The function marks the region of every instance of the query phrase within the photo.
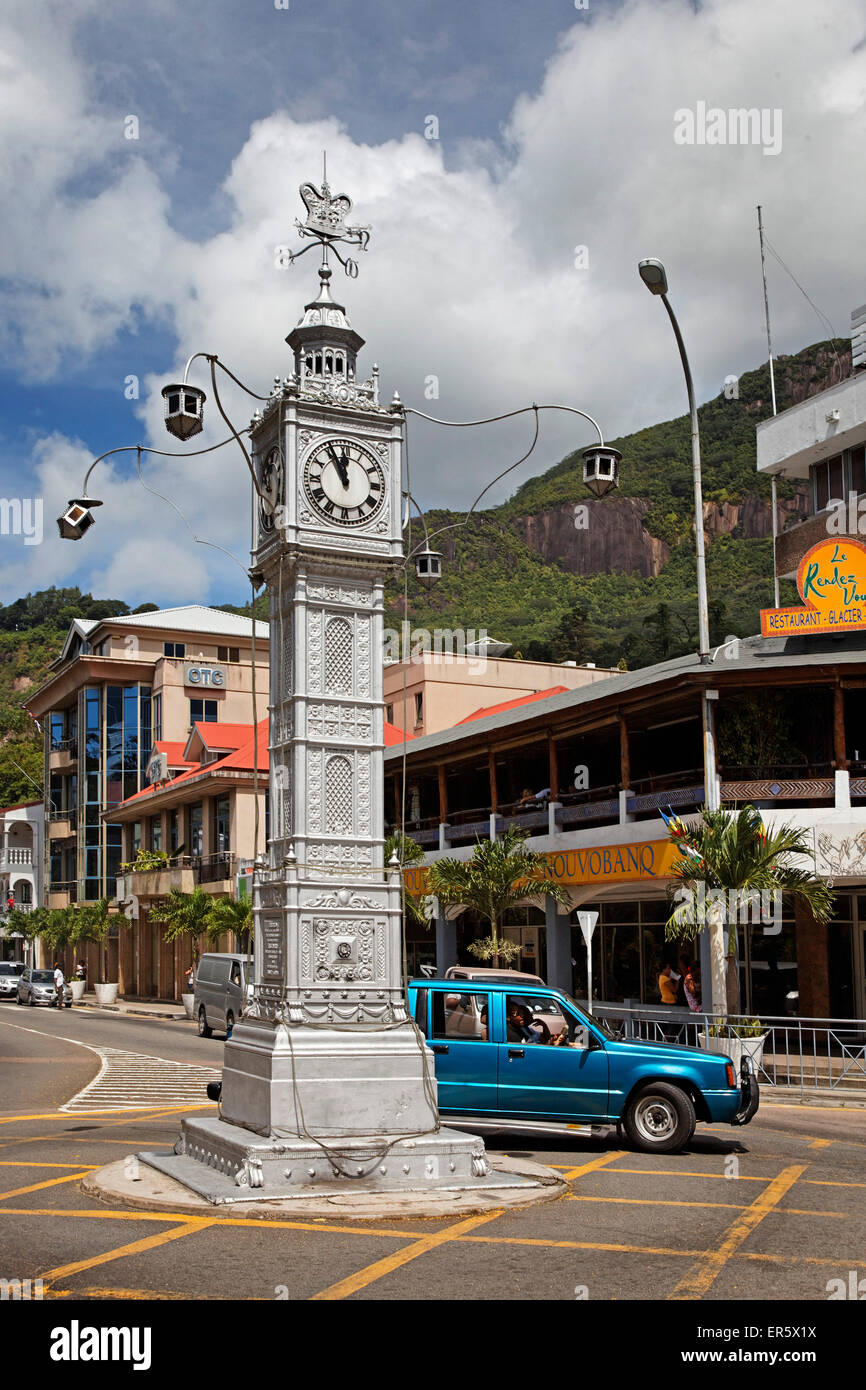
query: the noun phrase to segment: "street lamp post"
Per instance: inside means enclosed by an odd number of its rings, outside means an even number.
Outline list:
[[[651,293],[661,298],[670,320],[678,346],[685,377],[690,412],[694,495],[697,568],[699,637],[699,658],[702,665],[711,665],[702,498],[702,482],[698,418],[691,372],[683,338],[677,320],[667,296],[668,284],[664,265],[658,259],[648,258],[639,262],[638,269],[641,278]],[[706,932],[701,933],[702,978],[712,981],[711,999],[713,1012],[726,1013],[726,988],[724,934],[722,923],[711,921]],[[704,686],[702,698],[702,716],[705,806],[708,811],[718,810],[721,804],[716,768],[713,703],[718,693]]]

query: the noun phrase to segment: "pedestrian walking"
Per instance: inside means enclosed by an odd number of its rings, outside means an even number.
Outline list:
[[[189,993],[194,993],[195,983],[195,973],[194,962],[192,962],[186,973],[187,991]]]
[[[683,979],[684,993],[689,1009],[693,1012],[701,1012],[701,986],[700,969],[696,962],[691,962],[688,967]]]

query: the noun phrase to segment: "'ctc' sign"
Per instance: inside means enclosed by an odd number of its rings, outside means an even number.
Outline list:
[[[226,669],[222,666],[198,665],[186,662],[184,669],[184,684],[202,687],[225,688],[226,684]]]

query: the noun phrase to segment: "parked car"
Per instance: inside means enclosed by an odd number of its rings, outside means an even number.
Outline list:
[[[54,972],[50,969],[35,969],[26,967],[17,981],[17,1003],[21,1005],[56,1004],[56,992],[54,982]],[[64,1003],[71,1006],[72,992],[69,982],[64,983]]]
[[[410,1011],[433,1051],[440,1113],[480,1128],[598,1128],[621,1123],[631,1143],[643,1152],[677,1152],[690,1142],[697,1122],[747,1124],[759,1108],[759,1087],[747,1058],[738,1077],[729,1057],[674,1044],[625,1039],[601,1020],[581,1009],[570,996],[546,986],[501,980],[472,982],[472,990],[456,994],[453,980],[411,980],[408,991]],[[540,1034],[531,1024],[549,1016],[562,1018],[562,1028],[545,1043],[530,1040]]]
[[[194,1011],[199,1036],[210,1037],[214,1030],[229,1034],[251,996],[251,984],[245,981],[247,962],[245,955],[231,953],[206,953],[200,957],[196,973],[194,995]]]
[[[515,982],[546,984],[544,980],[538,975],[503,968],[462,966],[457,965],[449,967],[445,972],[444,979],[451,979],[472,980],[486,982],[496,982],[500,980]]]
[[[0,998],[11,998],[16,995],[18,979],[25,969],[24,963],[18,962],[0,962]]]

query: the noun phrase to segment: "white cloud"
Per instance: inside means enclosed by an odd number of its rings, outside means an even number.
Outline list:
[[[848,332],[848,310],[865,298],[860,273],[866,196],[861,157],[866,52],[858,0],[764,0],[711,0],[696,12],[689,0],[635,1],[579,18],[551,59],[541,88],[517,101],[500,150],[468,141],[447,166],[439,146],[411,133],[376,146],[359,144],[333,120],[302,123],[279,111],[258,122],[230,165],[223,189],[232,214],[227,229],[197,244],[177,234],[157,167],[122,139],[122,117],[90,109],[88,72],[61,29],[35,70],[22,11],[0,47],[11,93],[0,105],[0,137],[12,152],[0,174],[0,190],[19,212],[0,256],[0,274],[14,278],[1,331],[7,346],[15,343],[23,377],[56,373],[66,353],[87,354],[139,320],[171,318],[179,350],[140,404],[145,437],[160,448],[176,446],[162,428],[159,388],[195,349],[217,353],[260,393],[291,365],[283,340],[315,289],[315,252],[284,272],[274,267],[274,246],[296,242],[297,184],[318,175],[325,145],[332,185],[353,195],[357,220],[374,226],[357,282],[335,274],[333,289],[368,342],[363,364],[381,363],[383,390],[445,419],[476,418],[537,400],[574,404],[596,415],[608,437],[685,411],[683,382],[667,317],[638,281],[635,262],[646,254],[665,259],[701,398],[719,390],[726,375],[758,364],[765,352],[754,205],[762,202],[768,234],[841,334]],[[40,565],[25,556],[16,592],[38,567],[41,587],[76,572],[88,545],[87,574],[121,598],[184,601],[233,587],[229,563],[196,549],[171,511],[104,465],[95,491],[107,502],[83,546],[41,546]],[[412,489],[424,504],[467,504],[490,476],[522,452],[530,430],[526,420],[473,433],[412,424]],[[185,507],[197,532],[246,555],[247,473],[235,447],[188,463],[152,458],[147,476]],[[756,147],[681,147],[673,142],[674,111],[701,101],[722,107],[782,108],[783,152],[769,159]],[[800,293],[771,266],[771,299],[776,349],[791,351],[824,334]],[[46,493],[72,495],[87,448],[54,438],[34,459]],[[544,420],[542,447],[511,481],[523,480],[592,436],[563,415]],[[193,369],[208,393],[206,444],[224,433],[201,362]],[[246,424],[253,404],[229,384],[224,397],[235,421]],[[589,270],[574,268],[574,247],[589,248]],[[425,380],[439,377],[439,400],[424,399]]]

